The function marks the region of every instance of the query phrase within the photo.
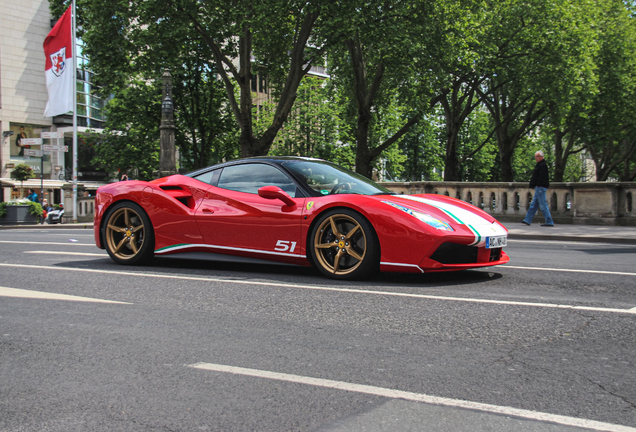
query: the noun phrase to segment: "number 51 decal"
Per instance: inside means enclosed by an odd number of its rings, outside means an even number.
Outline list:
[[[294,252],[297,242],[288,241],[282,240],[278,240],[276,244],[275,249],[277,251],[285,252],[288,251],[292,253]]]

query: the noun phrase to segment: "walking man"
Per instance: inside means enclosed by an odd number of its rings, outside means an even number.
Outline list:
[[[546,196],[547,189],[549,186],[549,176],[548,167],[544,159],[544,155],[542,151],[537,151],[535,154],[535,159],[537,163],[533,172],[530,182],[529,187],[535,189],[535,192],[532,201],[525,217],[522,222],[524,225],[531,225],[534,215],[540,207],[540,209],[545,218],[545,223],[540,225],[544,227],[554,227],[554,222],[551,216]]]

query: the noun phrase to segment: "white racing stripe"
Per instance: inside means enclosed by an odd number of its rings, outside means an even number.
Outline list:
[[[124,271],[120,272],[109,270],[84,269],[72,268],[63,268],[52,266],[0,263],[0,267],[9,267],[50,270],[83,272],[131,277],[141,277],[165,279],[199,281],[204,282],[227,283],[243,285],[266,286],[278,288],[287,288],[304,289],[336,292],[387,296],[426,299],[432,300],[503,305],[537,307],[558,309],[577,310],[629,314],[636,314],[636,308],[628,309],[618,309],[543,303],[524,302],[470,298],[452,297],[405,293],[329,287],[325,286],[264,282],[245,280],[168,275]]]
[[[132,304],[130,303],[90,298],[78,296],[60,294],[54,293],[20,289],[4,287],[0,287],[0,297],[28,298],[33,299],[63,300],[66,301],[91,302],[117,304]]]
[[[275,380],[359,393],[395,399],[400,399],[417,402],[479,411],[545,422],[549,422],[569,426],[609,432],[636,432],[636,428],[591,420],[546,413],[505,406],[501,406],[435,396],[367,385],[356,384],[340,381],[260,370],[208,363],[197,363],[184,366],[198,369]]]

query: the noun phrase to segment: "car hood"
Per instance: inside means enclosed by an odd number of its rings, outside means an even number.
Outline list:
[[[483,246],[486,242],[486,238],[494,236],[507,236],[507,229],[490,215],[482,210],[470,204],[457,199],[439,195],[394,195],[390,196],[378,196],[383,203],[390,205],[396,205],[415,211],[430,215],[451,225],[457,234],[473,235],[474,240],[470,245]]]

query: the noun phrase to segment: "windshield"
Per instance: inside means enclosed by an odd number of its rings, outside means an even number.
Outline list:
[[[309,189],[315,192],[315,196],[339,194],[382,195],[387,194],[394,194],[391,191],[377,184],[371,180],[361,175],[339,166],[325,161],[302,161],[296,160],[285,162],[282,164],[301,182],[308,186]]]

